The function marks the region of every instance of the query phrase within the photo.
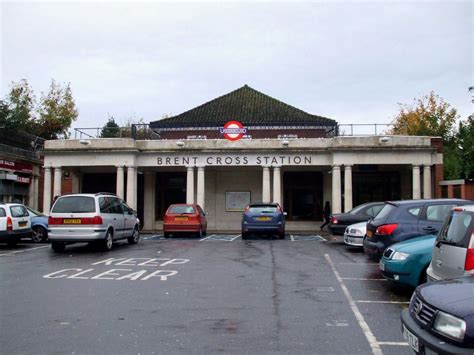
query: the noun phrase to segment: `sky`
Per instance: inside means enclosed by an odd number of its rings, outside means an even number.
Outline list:
[[[5,97],[12,83],[27,78],[37,97],[49,88],[52,79],[60,83],[70,83],[80,116],[72,127],[102,127],[112,115],[120,125],[141,119],[147,123],[169,115],[179,114],[245,85],[312,114],[329,117],[342,124],[373,123],[390,123],[398,111],[398,103],[411,104],[413,100],[433,91],[458,110],[461,118],[466,118],[473,110],[468,88],[474,84],[473,69],[473,1],[392,1],[232,2],[92,1],[71,2],[61,1],[0,1],[1,42],[0,96]]]

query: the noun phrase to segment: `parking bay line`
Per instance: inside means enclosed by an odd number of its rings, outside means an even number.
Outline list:
[[[353,302],[358,303],[368,303],[385,304],[408,304],[411,302],[405,301],[381,301],[363,300],[358,300]]]
[[[340,278],[343,280],[348,280],[365,281],[387,281],[386,279],[380,278]]]
[[[379,342],[379,345],[386,346],[409,346],[409,344],[405,342]]]
[[[41,247],[30,248],[23,250],[16,251],[2,254],[0,254],[0,256],[6,256],[11,255],[28,251],[40,249],[50,247],[48,246],[39,246]]]
[[[325,254],[325,257],[330,266],[348,301],[351,309],[355,316],[372,350],[373,354],[378,355],[382,355],[383,353],[376,338],[368,325],[359,309],[353,299],[350,293],[343,280],[340,276],[332,260],[328,254]]]

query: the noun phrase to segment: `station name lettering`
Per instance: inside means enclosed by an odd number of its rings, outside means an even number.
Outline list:
[[[232,165],[236,166],[255,165],[312,165],[312,156],[286,155],[284,156],[207,156],[207,157],[191,156],[157,157],[157,166],[182,166],[203,164],[209,166],[223,166]]]

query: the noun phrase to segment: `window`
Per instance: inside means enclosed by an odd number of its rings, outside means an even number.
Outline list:
[[[453,212],[449,219],[445,224],[441,230],[438,236],[437,240],[445,241],[449,243],[453,243],[458,246],[462,247],[466,247],[468,245],[471,233],[470,227],[473,223],[473,214],[466,212]]]
[[[112,213],[111,208],[110,198],[106,197],[101,197],[99,198],[99,202],[100,212],[103,213]]]
[[[382,220],[388,216],[391,212],[397,208],[396,206],[389,204],[385,204],[384,206],[374,219],[374,221],[377,220]]]
[[[70,197],[65,197],[59,198],[56,202],[53,207],[52,212],[59,213],[92,213],[96,211],[95,204],[95,200],[93,197],[81,196],[72,196]]]
[[[249,212],[254,213],[276,213],[277,211],[277,207],[273,206],[254,206],[256,207],[251,207],[249,208]]]
[[[379,205],[381,206],[374,206],[370,208],[366,211],[368,215],[374,217],[380,212],[383,207],[383,205]]]
[[[12,206],[11,205],[10,210],[12,217],[25,217],[29,216],[27,209],[23,206],[21,205],[15,205],[17,206]]]
[[[6,213],[4,209],[2,208],[0,208],[0,217],[6,217]]]
[[[123,214],[124,210],[122,208],[122,204],[119,198],[110,198],[111,202],[110,205],[111,213],[118,214]]]
[[[427,207],[426,218],[429,221],[444,221],[450,212],[453,207],[456,205],[452,204],[450,205],[432,205]]]
[[[170,214],[194,214],[195,212],[193,207],[191,206],[172,206],[169,211]]]
[[[420,213],[421,209],[421,207],[413,207],[408,209],[408,213],[416,217],[418,217]]]

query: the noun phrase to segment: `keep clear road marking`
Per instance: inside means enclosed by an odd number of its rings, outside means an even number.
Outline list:
[[[383,353],[374,335],[370,329],[362,314],[354,301],[349,291],[344,282],[337,271],[333,262],[329,255],[325,253],[325,257],[331,268],[344,293],[355,316],[372,350],[373,354],[378,355],[382,355]]]
[[[240,234],[236,235],[225,235],[213,234],[199,240],[202,241],[227,241],[231,242],[240,237],[241,236]]]
[[[16,251],[2,254],[0,254],[0,256],[6,256],[29,251],[40,249],[49,247],[48,244],[47,246],[43,246],[32,248],[30,248],[23,250]]]

